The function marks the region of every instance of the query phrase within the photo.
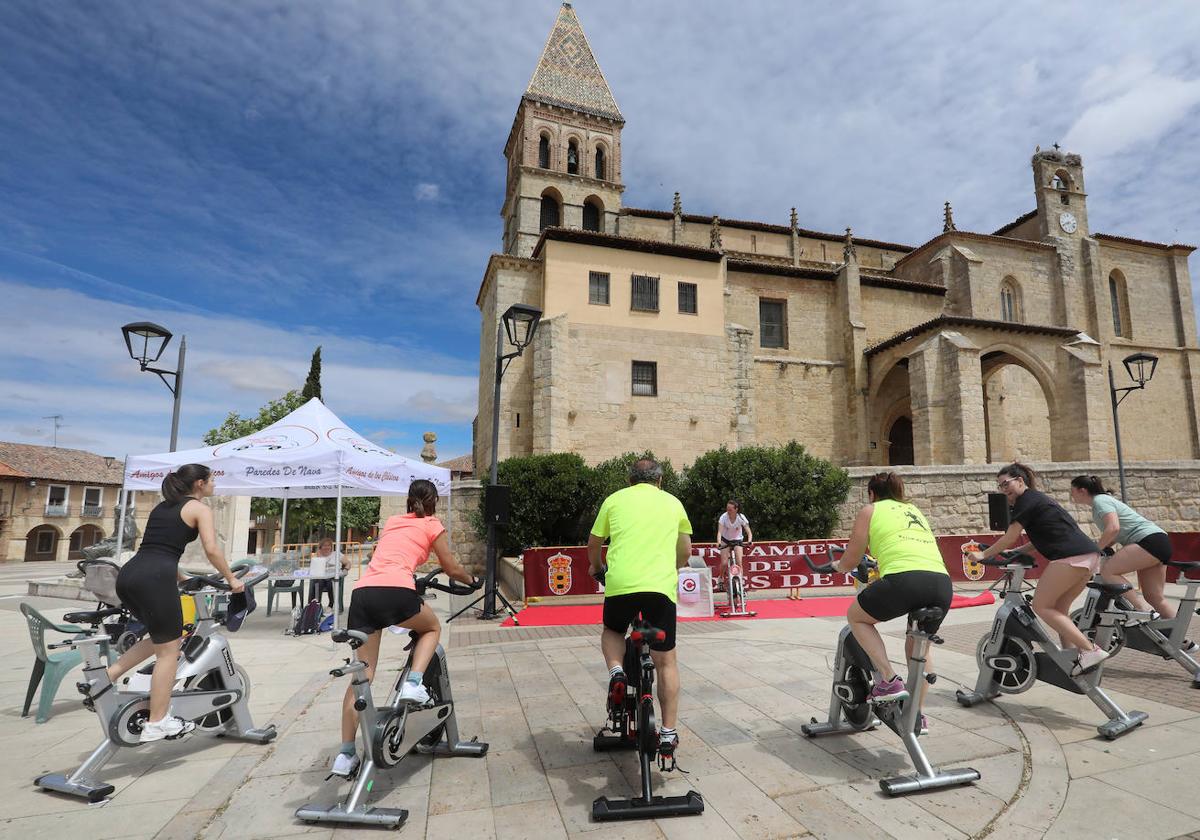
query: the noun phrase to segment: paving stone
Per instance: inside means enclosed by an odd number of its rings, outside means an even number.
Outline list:
[[[907,838],[922,840],[933,837],[950,838],[965,838],[966,834],[932,814],[908,798],[887,798],[879,790],[877,785],[866,781],[831,787],[826,789],[864,817],[900,840]],[[922,796],[938,796],[947,791],[933,791]]]
[[[492,806],[488,767],[485,757],[434,756],[432,762],[432,774],[428,810],[431,819],[447,813],[453,813]]]
[[[497,840],[566,840],[567,835],[555,801],[550,797],[540,800],[532,800],[493,808],[493,815]],[[548,795],[549,789],[547,784],[546,789]]]
[[[704,798],[706,808],[713,808],[745,840],[765,840],[769,838],[780,838],[793,837],[807,833],[807,829],[740,773],[729,772],[691,779],[696,788]]]
[[[426,840],[459,840],[463,837],[469,837],[475,840],[496,840],[496,832],[492,809],[488,807],[475,810],[459,810],[449,813],[429,816],[425,836]]]
[[[1096,774],[1097,779],[1131,794],[1135,794],[1167,808],[1200,818],[1200,801],[1197,797],[1196,781],[1200,776],[1200,756],[1193,752],[1187,755],[1173,757],[1149,763],[1141,762],[1120,769]]]
[[[1104,836],[1118,838],[1135,838],[1139,840],[1167,840],[1183,833],[1200,829],[1200,819],[1186,815],[1167,807],[1146,808],[1146,800],[1094,778],[1083,778],[1072,782],[1061,811],[1045,836],[1054,840],[1096,840],[1096,818],[1102,814]]]
[[[827,791],[820,790],[784,796],[775,800],[777,804],[809,830],[814,838],[821,840],[861,840],[868,837],[889,840],[894,836],[876,825]]]
[[[485,759],[490,780],[491,804],[498,808],[505,807],[520,803],[550,800],[552,796],[538,753],[534,748],[521,750],[489,751]]]

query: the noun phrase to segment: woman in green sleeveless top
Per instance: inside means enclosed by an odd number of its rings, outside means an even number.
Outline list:
[[[893,701],[907,698],[908,692],[889,660],[884,642],[875,625],[880,622],[889,621],[922,608],[935,606],[948,611],[952,597],[951,580],[928,522],[916,506],[905,500],[903,481],[895,472],[881,472],[871,478],[867,487],[869,503],[857,514],[840,570],[851,571],[865,554],[869,554],[878,564],[880,579],[861,591],[846,615],[854,636],[883,677],[872,690],[871,698],[877,701]],[[911,640],[906,643],[906,656],[911,655]]]

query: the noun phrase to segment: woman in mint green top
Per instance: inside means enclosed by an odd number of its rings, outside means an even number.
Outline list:
[[[896,673],[888,658],[884,642],[875,625],[898,618],[921,608],[937,606],[947,613],[953,596],[951,581],[928,521],[916,506],[905,500],[903,481],[895,472],[882,472],[872,476],[867,485],[868,503],[858,514],[839,567],[842,571],[851,571],[866,552],[878,563],[880,579],[863,589],[848,610],[847,619],[854,636],[884,678],[872,688],[871,698],[876,701],[895,701],[909,696],[902,679]],[[910,638],[906,643],[906,656],[912,656]]]
[[[1097,543],[1101,551],[1119,542],[1122,547],[1104,561],[1101,571],[1103,578],[1112,582],[1125,583],[1124,574],[1136,571],[1141,594],[1132,589],[1125,596],[1136,610],[1148,610],[1152,608],[1165,618],[1175,618],[1176,607],[1163,596],[1166,579],[1166,563],[1172,556],[1170,540],[1162,529],[1110,494],[1098,476],[1080,475],[1072,479],[1070,495],[1073,502],[1091,508],[1094,523],[1101,533]]]

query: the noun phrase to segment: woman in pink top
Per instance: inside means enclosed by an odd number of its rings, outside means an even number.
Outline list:
[[[382,628],[397,625],[413,631],[417,634],[410,671],[400,693],[401,698],[419,705],[428,702],[429,696],[422,683],[423,673],[434,655],[440,636],[440,624],[432,610],[422,603],[415,590],[414,570],[427,561],[431,552],[435,554],[439,564],[451,579],[468,584],[474,584],[474,578],[451,555],[445,529],[435,516],[438,494],[434,484],[424,479],[411,482],[407,502],[407,514],[390,517],[386,523],[368,567],[354,587],[346,627],[368,634],[368,639],[358,651],[358,657],[367,664],[366,679],[372,680],[377,662]],[[359,761],[355,748],[357,719],[352,688],[348,687],[344,700],[341,731],[342,745],[332,767],[332,774],[348,777],[354,774]]]

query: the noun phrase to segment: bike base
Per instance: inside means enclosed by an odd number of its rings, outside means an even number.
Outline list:
[[[383,826],[393,829],[398,829],[403,825],[409,814],[408,810],[395,808],[367,808],[359,810],[346,810],[341,803],[333,806],[324,807],[309,805],[299,808],[295,813],[296,817],[308,823],[319,823],[323,822]]]
[[[243,732],[230,731],[218,733],[218,737],[232,740],[245,741],[260,744],[266,744],[274,740],[277,736],[276,726],[273,723],[264,727],[248,729]]]
[[[902,776],[879,780],[879,785],[882,792],[889,796],[899,796],[919,791],[939,789],[971,784],[981,779],[981,774],[972,768],[961,768],[937,772],[934,776],[925,777],[917,775]]]
[[[1096,728],[1099,734],[1108,740],[1113,740],[1137,728],[1148,718],[1148,714],[1142,711],[1132,710],[1123,717],[1110,720]]]
[[[637,742],[635,738],[627,738],[617,734],[611,734],[597,733],[593,739],[593,747],[594,751],[602,751],[633,750],[637,748]]]
[[[626,799],[598,798],[592,804],[592,819],[597,822],[642,819],[653,819],[676,816],[700,815],[704,812],[704,804],[701,795],[695,791],[689,791],[683,796],[654,796],[648,801],[640,797]]]
[[[115,792],[115,785],[101,782],[71,782],[65,774],[47,774],[35,779],[35,785],[49,791],[62,793],[86,799],[90,803],[102,802]]]

